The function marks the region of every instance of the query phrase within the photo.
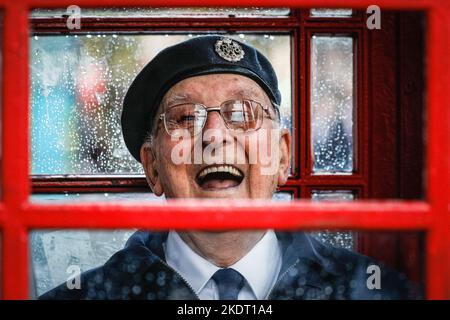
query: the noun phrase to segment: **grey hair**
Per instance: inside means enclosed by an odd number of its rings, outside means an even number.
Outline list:
[[[154,130],[149,130],[146,134],[144,139],[143,142],[144,143],[149,143],[147,144],[153,145],[154,141],[154,133],[152,131]]]
[[[159,122],[159,117],[161,110],[164,110],[165,103],[166,99],[166,97],[164,96],[158,107],[156,114],[157,115],[153,120],[152,126],[151,126],[150,130],[147,131],[143,141],[143,145],[145,143],[150,143],[148,144],[153,145],[158,128]]]

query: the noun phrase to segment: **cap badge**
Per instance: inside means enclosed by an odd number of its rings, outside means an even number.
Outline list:
[[[221,39],[216,41],[215,46],[215,50],[218,55],[225,60],[229,61],[230,62],[237,62],[243,59],[245,53],[240,44],[233,40],[229,38],[223,38]]]

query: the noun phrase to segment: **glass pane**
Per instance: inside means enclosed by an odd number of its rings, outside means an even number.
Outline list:
[[[116,252],[123,248],[126,241],[135,230],[95,231],[53,230],[47,231],[35,231],[30,234],[31,248],[31,264],[33,269],[32,296],[35,297],[42,294],[67,280],[71,272],[67,272],[70,266],[77,266],[83,271],[102,265]]]
[[[181,251],[179,241],[175,247],[172,236],[172,245],[168,244],[167,232],[141,231],[137,238],[134,229],[109,231],[75,230],[41,230],[30,233],[31,257],[30,297],[34,298],[60,285],[66,289],[64,294],[99,299],[167,299],[182,291],[190,300],[201,294],[192,282],[198,272],[186,274],[186,269],[181,266],[184,262],[191,272],[197,265],[190,265],[182,254],[195,254],[193,250]],[[377,245],[386,250],[374,252],[367,258],[353,252],[324,245],[300,231],[291,232],[275,232],[270,240],[265,242],[268,248],[275,245],[286,264],[283,268],[289,268],[289,272],[285,273],[286,269],[267,270],[275,280],[279,274],[283,274],[283,280],[270,284],[265,295],[272,299],[393,299],[420,298],[424,262],[420,250],[423,246],[422,240],[415,246],[411,246],[405,256],[404,247],[392,245],[392,239],[404,234],[399,232],[390,232],[379,239],[377,234],[369,234],[370,240],[378,240]],[[92,272],[88,275],[84,274],[78,286],[73,276],[100,266],[102,273]],[[368,279],[375,272],[367,271],[369,266],[378,267],[381,277],[376,281]],[[265,265],[272,256],[256,255],[259,263]],[[297,245],[303,250],[284,251],[293,245]],[[405,235],[419,239],[420,233],[404,233]],[[176,259],[168,258],[169,255],[183,258],[182,263],[177,263]],[[215,268],[213,260],[203,260],[210,267]],[[375,286],[379,280],[380,289],[375,290],[367,285]],[[110,260],[113,255],[120,250],[124,251]],[[404,263],[404,256],[409,257],[408,264]],[[243,275],[247,280],[249,273],[244,271]],[[158,262],[163,260],[170,268]],[[61,295],[54,297],[60,299],[65,297]],[[126,244],[131,237],[131,243]]]
[[[272,200],[284,202],[282,201],[290,201],[294,200],[293,194],[291,192],[283,191],[279,191],[281,192],[276,192],[273,196]]]
[[[313,172],[317,174],[349,173],[353,171],[354,138],[353,133],[354,94],[353,81],[354,77],[353,56],[353,38],[341,36],[328,36],[316,35],[312,37],[311,58],[311,134],[313,150]]]
[[[349,201],[354,200],[355,197],[353,191],[349,190],[313,190],[311,194],[311,197],[313,201],[344,201],[342,200]]]
[[[169,46],[195,36],[191,34],[179,35],[141,35],[90,34],[81,36],[35,36],[31,38],[31,128],[32,174],[144,174],[140,164],[132,158],[124,144],[120,126],[120,117],[123,98],[129,85],[141,68],[161,50]],[[291,128],[291,87],[290,36],[278,34],[236,34],[232,36],[253,45],[265,54],[272,62],[279,78],[283,102],[281,110],[283,125]]]
[[[322,8],[320,9],[311,9],[310,12],[311,17],[322,17],[331,18],[338,17],[336,18],[343,17],[351,17],[353,13],[353,9],[332,9]]]
[[[314,232],[312,234],[313,236],[322,242],[333,246],[338,247],[344,248],[350,250],[354,249],[355,242],[354,237],[354,233],[349,231],[326,231]],[[354,200],[354,195],[352,191],[348,190],[312,190],[311,197],[312,201],[350,201]]]
[[[289,8],[266,8],[254,7],[244,8],[240,7],[236,8],[230,7],[201,7],[157,8],[158,7],[151,8],[147,7],[143,8],[127,8],[103,8],[97,9],[85,8],[81,8],[81,17],[172,17],[226,17],[230,16],[241,17],[268,17],[287,16],[291,13]],[[31,17],[36,18],[42,17],[43,18],[61,17],[71,13],[64,9],[36,9],[31,12]]]
[[[150,192],[138,192],[116,193],[76,193],[67,192],[63,193],[51,193],[33,194],[30,196],[31,202],[39,203],[54,204],[84,202],[140,202],[138,203],[160,202],[164,201],[166,197],[158,197]],[[293,199],[292,193],[285,191],[275,193],[272,200],[277,201],[289,201]]]
[[[164,200],[164,198],[155,196],[152,192],[145,192],[109,193],[73,193],[67,192],[65,193],[34,194],[32,194],[30,198],[32,202],[41,203],[46,203],[50,204],[55,203],[93,202],[140,202],[138,203],[147,202],[159,202]]]

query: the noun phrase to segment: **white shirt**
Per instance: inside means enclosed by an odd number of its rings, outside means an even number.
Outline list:
[[[240,273],[245,279],[245,283],[238,296],[238,300],[259,300],[266,299],[275,283],[281,268],[282,259],[280,246],[274,231],[269,229],[259,242],[242,258],[233,265],[228,267],[234,269]],[[215,283],[211,278],[219,268],[193,251],[181,238],[176,231],[170,231],[165,246],[165,252],[166,262],[186,280],[201,300],[218,300],[219,296],[217,287]]]

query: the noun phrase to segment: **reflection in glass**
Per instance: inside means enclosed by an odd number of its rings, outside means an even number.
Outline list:
[[[344,248],[350,250],[354,250],[354,234],[349,231],[341,231],[335,232],[324,230],[326,231],[314,232],[313,231],[312,235],[324,243],[332,245],[332,246]],[[311,193],[311,197],[312,201],[350,201],[354,200],[354,193],[349,190],[313,190]]]
[[[340,18],[351,17],[353,13],[353,9],[334,9],[322,8],[320,9],[311,9],[310,12],[311,17],[316,17],[335,18]]]
[[[123,98],[129,85],[142,67],[164,48],[187,39],[196,35],[141,35],[90,34],[66,36],[35,36],[31,38],[31,128],[32,174],[144,174],[141,165],[133,159],[126,148],[121,134],[120,119]],[[283,127],[291,128],[291,84],[290,41],[289,35],[249,34],[236,34],[231,36],[256,47],[271,60],[278,76],[282,100],[281,114]]]
[[[354,145],[353,126],[354,97],[353,91],[353,38],[341,36],[328,36],[316,35],[312,37],[311,62],[311,134],[313,153],[313,172],[317,174],[349,173],[353,172],[353,149]]]
[[[193,18],[204,17],[226,17],[230,16],[239,17],[257,17],[261,18],[268,17],[287,16],[291,13],[289,8],[267,8],[251,7],[247,8],[243,7],[193,7],[151,8],[147,7],[143,8],[134,8],[127,7],[123,8],[98,8],[94,9],[84,8],[81,9],[81,17],[169,17],[189,17]],[[67,10],[63,9],[34,9],[31,13],[31,18],[59,18],[67,14]]]

